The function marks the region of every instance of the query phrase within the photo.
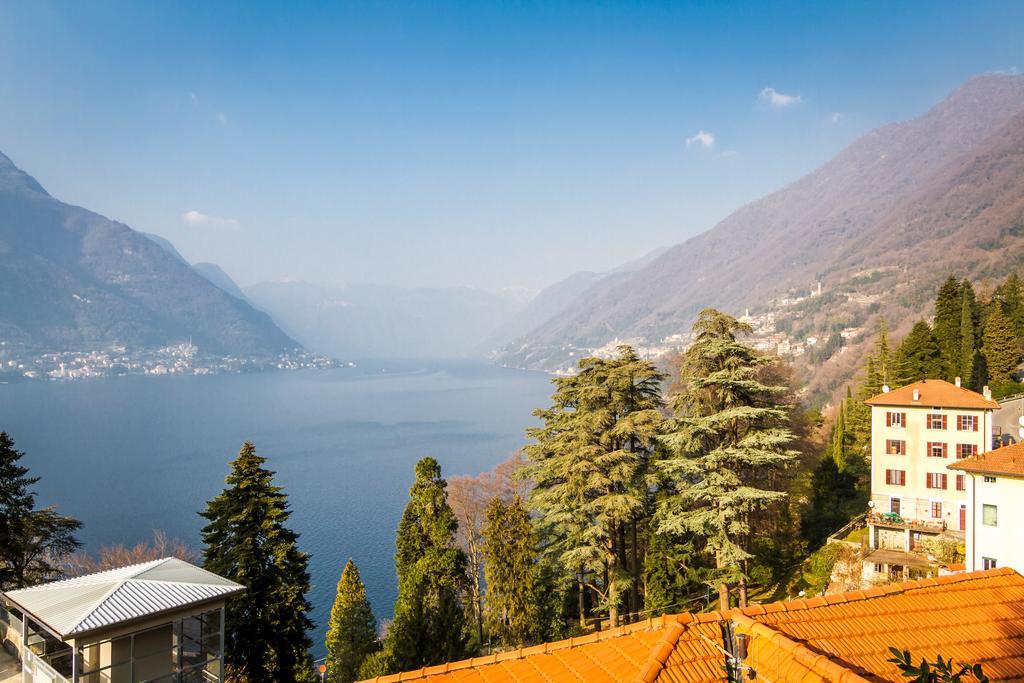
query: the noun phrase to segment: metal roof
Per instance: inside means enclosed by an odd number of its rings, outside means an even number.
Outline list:
[[[246,589],[241,585],[176,558],[165,558],[149,562],[7,592],[6,598],[58,635],[65,638],[135,620],[185,608],[238,593]]]

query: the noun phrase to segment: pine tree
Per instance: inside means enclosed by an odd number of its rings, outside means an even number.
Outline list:
[[[365,659],[380,649],[377,634],[377,625],[356,565],[350,558],[345,565],[338,583],[335,601],[331,611],[326,641],[327,657],[327,680],[333,683],[349,683],[358,680],[359,669]]]
[[[399,524],[396,539],[396,566],[399,588],[393,619],[385,641],[391,668],[402,671],[459,659],[463,656],[466,642],[465,619],[461,595],[468,586],[465,555],[456,545],[457,520],[447,501],[445,480],[441,478],[441,468],[435,459],[426,457],[416,463],[415,481],[410,490],[410,498]]]
[[[35,494],[30,489],[40,479],[28,476],[29,469],[19,463],[24,454],[16,449],[13,439],[5,432],[0,432],[0,590],[16,589],[61,578],[60,561],[81,546],[73,534],[83,525],[74,518],[59,515],[53,507],[35,509]]]
[[[522,647],[535,641],[541,631],[537,600],[538,583],[535,538],[529,514],[519,496],[515,496],[508,505],[496,497],[487,507],[484,531],[484,569],[487,588],[485,614],[490,635],[506,646]]]
[[[945,377],[945,373],[942,368],[942,362],[938,342],[929,324],[925,321],[918,321],[901,343],[897,352],[905,375],[896,384],[900,386],[924,379]]]
[[[748,523],[752,512],[786,500],[787,493],[771,488],[770,476],[796,458],[796,452],[786,448],[794,436],[787,427],[788,411],[775,400],[785,388],[762,384],[757,378],[758,368],[772,361],[737,340],[738,335],[750,332],[750,327],[714,309],[703,310],[693,328],[695,342],[686,353],[682,373],[684,389],[672,399],[675,418],[668,424],[668,433],[662,438],[672,455],[656,465],[671,482],[673,493],[662,499],[658,515],[658,528],[661,533],[698,537],[715,560],[721,607],[729,608],[729,584],[740,580],[742,604],[746,562],[751,556],[746,547],[755,531]]]
[[[544,426],[527,431],[535,443],[524,448],[530,462],[524,473],[534,482],[530,503],[539,513],[537,520],[543,551],[557,558],[567,576],[574,575],[579,583],[580,618],[583,622],[584,587],[594,592],[600,598],[600,610],[607,610],[612,626],[618,625],[619,611],[627,599],[633,609],[639,609],[639,598],[635,588],[643,566],[638,547],[637,521],[647,513],[649,491],[645,479],[646,469],[662,422],[660,384],[663,376],[648,362],[640,360],[630,347],[620,347],[617,359],[586,358],[580,361],[576,376],[557,379],[553,407],[535,412]]]
[[[984,338],[982,350],[985,360],[989,380],[996,385],[1011,381],[1010,375],[1016,370],[1019,359],[1019,349],[1012,322],[1004,314],[1001,306],[996,303],[991,305],[984,327]]]
[[[934,333],[938,344],[943,366],[943,373],[946,379],[950,381],[959,374],[962,363],[961,344],[961,323],[963,303],[963,295],[961,283],[951,274],[938,290],[935,305]]]
[[[286,495],[273,482],[273,472],[263,467],[266,459],[256,454],[253,444],[246,441],[235,460],[230,463],[231,471],[226,480],[227,487],[210,502],[202,515],[209,523],[201,530],[204,546],[203,567],[247,587],[246,593],[228,600],[225,617],[225,648],[228,679],[239,681],[296,681],[308,675],[310,662],[307,654],[311,644],[307,632],[313,625],[308,616],[311,607],[305,596],[311,587],[307,568],[308,556],[297,548],[298,535],[286,527],[290,514]]]

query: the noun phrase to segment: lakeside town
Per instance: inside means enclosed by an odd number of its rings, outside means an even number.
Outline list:
[[[343,362],[299,348],[283,352],[275,358],[235,356],[216,356],[202,353],[198,346],[189,341],[153,349],[130,349],[125,346],[112,346],[102,350],[49,352],[31,352],[0,341],[0,382],[42,380],[68,381],[139,375],[154,376],[181,375],[208,375],[281,370],[323,369],[353,366],[352,362]]]

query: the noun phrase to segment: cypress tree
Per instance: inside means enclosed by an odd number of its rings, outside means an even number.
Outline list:
[[[833,429],[833,434],[830,449],[831,458],[839,470],[844,470],[846,466],[846,422],[845,417],[846,409],[845,400],[841,405],[837,415],[836,423]]]
[[[938,344],[943,366],[943,373],[946,379],[950,381],[959,373],[962,364],[961,343],[961,324],[963,301],[963,295],[960,282],[951,274],[938,290],[935,303],[934,333]]]
[[[59,515],[53,507],[35,509],[35,493],[30,489],[40,478],[28,476],[29,470],[19,463],[24,454],[16,449],[13,439],[5,432],[0,432],[0,590],[12,590],[57,579],[61,576],[60,561],[81,546],[73,534],[82,527],[81,522],[71,517]]]
[[[377,623],[366,595],[366,591],[355,563],[350,558],[345,565],[338,583],[335,601],[331,611],[326,641],[327,657],[327,679],[333,683],[349,683],[358,680],[359,669],[366,658],[381,648],[377,636]]]
[[[982,350],[984,357],[989,378],[992,383],[996,385],[1012,381],[1010,375],[1016,370],[1019,359],[1019,347],[1012,323],[1004,314],[1000,305],[994,303],[991,307],[984,326],[984,338]]]
[[[506,646],[522,647],[535,641],[541,630],[537,601],[538,582],[534,534],[529,514],[517,494],[507,506],[500,498],[494,498],[487,508],[483,532],[484,540],[484,571],[487,588],[485,614],[490,635]]]
[[[297,548],[298,535],[286,526],[290,513],[286,495],[273,482],[273,472],[264,467],[265,458],[257,455],[252,442],[246,442],[232,462],[225,489],[209,502],[201,515],[209,522],[202,530],[204,568],[246,586],[246,593],[228,600],[225,616],[225,654],[228,679],[240,681],[292,681],[304,679],[310,675],[308,650],[312,644],[306,632],[314,626],[308,616],[311,607],[305,596],[311,587],[307,568],[308,556]]]
[[[457,660],[464,655],[466,640],[464,611],[460,596],[468,586],[465,555],[456,545],[457,520],[447,501],[445,480],[441,478],[441,468],[435,459],[428,457],[416,462],[414,483],[410,490],[410,499],[399,523],[396,539],[396,566],[399,588],[393,620],[385,641],[390,666],[397,672]]]
[[[961,377],[964,386],[979,388],[978,373],[978,341],[975,329],[974,316],[975,301],[972,288],[969,289],[969,283],[965,281],[963,291],[964,295],[962,300],[960,332],[961,336],[960,347],[960,360],[957,375]]]
[[[674,415],[663,440],[671,455],[656,466],[670,482],[673,493],[662,498],[657,515],[659,532],[697,537],[715,561],[721,608],[729,608],[729,584],[741,581],[741,604],[744,600],[745,564],[752,555],[745,547],[756,532],[749,523],[751,513],[787,499],[787,493],[772,489],[770,476],[796,458],[796,452],[786,448],[794,436],[787,426],[788,412],[776,399],[786,388],[762,384],[756,376],[759,368],[772,361],[736,340],[739,334],[750,334],[749,326],[713,309],[704,309],[693,327],[695,343],[686,351],[682,371],[683,390],[672,398]]]

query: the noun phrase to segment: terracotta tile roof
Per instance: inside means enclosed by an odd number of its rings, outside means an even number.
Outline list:
[[[985,397],[981,394],[939,379],[928,379],[919,381],[875,396],[864,401],[869,405],[882,406],[932,407],[979,409],[996,409],[1000,407],[998,403]],[[919,390],[919,400],[913,400],[914,389]]]
[[[985,453],[959,460],[946,466],[950,469],[986,474],[994,474],[1024,477],[1024,441],[1016,444],[1008,445]]]
[[[621,681],[636,681],[680,683],[716,683],[723,680],[722,667],[720,614],[694,615],[684,614],[661,617],[589,635],[512,651],[371,679],[379,683],[414,681],[421,683],[500,683],[582,682],[609,683]]]
[[[951,575],[836,595],[743,609],[743,615],[821,658],[812,668],[815,674],[798,678],[780,677],[784,680],[860,680],[841,677],[834,665],[870,680],[896,681],[901,679],[895,666],[887,662],[889,645],[910,650],[915,658],[951,657],[960,662],[980,663],[992,681],[1024,678],[1024,578],[1009,568]],[[778,668],[763,672],[766,678],[778,680]],[[770,663],[771,648],[765,646],[761,658]]]
[[[1024,679],[1024,577],[1006,568],[958,574],[823,597],[761,605],[719,613],[666,616],[587,636],[375,679],[379,683],[417,682],[430,683],[572,683],[581,681],[647,683],[715,683],[725,680],[722,626],[729,620],[737,633],[749,636],[745,666],[755,671],[757,680],[855,683],[902,680],[896,668],[888,662],[890,646],[911,650],[915,658],[951,657],[958,661],[982,664],[991,681]]]

